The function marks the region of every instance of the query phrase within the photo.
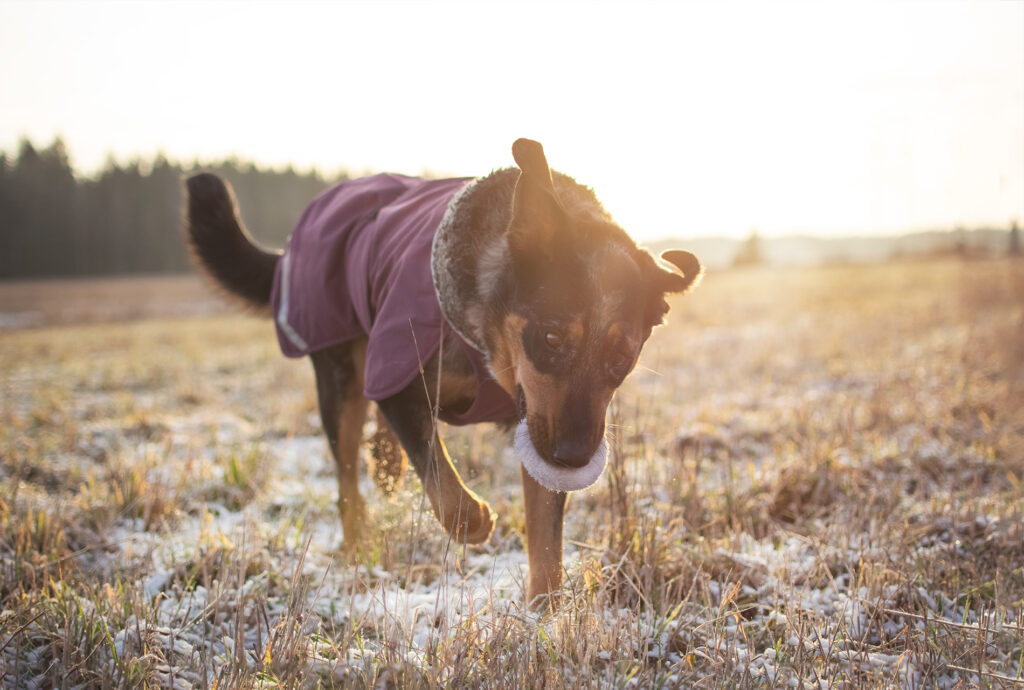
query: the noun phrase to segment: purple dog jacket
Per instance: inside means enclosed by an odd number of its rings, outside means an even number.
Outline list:
[[[402,391],[420,375],[423,368],[442,346],[461,347],[470,358],[477,380],[477,395],[471,407],[462,414],[440,412],[439,418],[453,425],[505,420],[515,417],[514,402],[488,373],[483,355],[459,337],[443,318],[430,274],[432,240],[452,198],[469,179],[426,180],[392,174],[381,174],[338,183],[317,196],[301,216],[275,272],[271,302],[280,346],[284,355],[297,358],[353,339],[368,338],[364,378],[364,396],[371,400],[383,400]]]

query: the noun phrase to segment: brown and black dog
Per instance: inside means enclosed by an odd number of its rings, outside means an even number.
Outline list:
[[[443,216],[428,227],[428,251],[419,255],[441,315],[465,346],[438,348],[399,391],[376,395],[378,430],[373,446],[378,483],[388,488],[400,477],[408,456],[420,478],[434,514],[445,529],[459,542],[482,543],[489,538],[495,522],[488,505],[463,484],[437,432],[437,418],[470,410],[483,384],[497,385],[509,404],[496,408],[487,421],[519,425],[525,444],[553,471],[570,473],[603,458],[606,411],[614,393],[635,365],[643,345],[668,310],[665,294],[683,292],[695,285],[703,269],[692,253],[676,250],[662,254],[663,265],[635,244],[606,212],[591,190],[560,173],[551,173],[540,143],[520,138],[511,149],[517,166],[457,185],[457,192],[443,198]],[[299,227],[284,254],[259,249],[243,228],[229,187],[215,175],[201,174],[187,180],[187,238],[199,266],[225,289],[256,309],[273,309],[286,354],[309,354],[315,371],[321,418],[337,467],[339,506],[347,546],[357,545],[364,527],[365,507],[358,489],[358,459],[367,412],[370,368],[389,365],[388,354],[375,351],[374,319],[382,307],[374,303],[362,321],[363,334],[315,349],[288,323],[287,283],[314,264],[333,274],[346,272],[344,253],[366,239],[347,239],[344,250],[321,249],[312,264],[288,266]],[[530,576],[526,600],[536,602],[562,585],[562,520],[567,498],[566,486],[545,481],[542,472],[522,470]],[[366,211],[352,227],[369,234],[410,196],[398,196]],[[300,223],[330,215],[314,204]],[[410,185],[413,179],[388,176],[386,182]],[[288,352],[289,340],[308,347]],[[423,288],[404,302],[423,298]],[[331,276],[314,276],[329,287]],[[473,365],[477,354],[485,367]]]

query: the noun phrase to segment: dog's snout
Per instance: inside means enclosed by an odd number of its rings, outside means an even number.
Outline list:
[[[604,416],[607,405],[607,397],[600,395],[590,387],[584,386],[570,392],[556,415],[548,421],[551,437],[549,461],[558,466],[576,469],[587,466],[591,461],[600,444],[604,434]]]
[[[573,440],[566,439],[556,442],[552,455],[557,464],[564,466],[575,468],[579,468],[588,464],[593,454],[593,449],[589,448],[588,444]]]

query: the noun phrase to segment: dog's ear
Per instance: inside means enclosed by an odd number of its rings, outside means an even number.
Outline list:
[[[523,137],[515,141],[512,146],[513,157],[523,174],[554,194],[551,174],[542,145],[538,142]]]
[[[682,293],[694,288],[703,275],[703,267],[695,255],[689,252],[681,250],[668,250],[660,255],[661,259],[677,268],[679,273],[664,270],[660,270],[659,284],[664,293]]]
[[[703,275],[703,268],[700,262],[692,253],[680,250],[670,250],[661,254],[660,261],[655,260],[647,251],[641,250],[644,257],[645,270],[648,276],[648,297],[646,316],[648,326],[653,327],[662,323],[670,308],[665,296],[669,293],[683,293],[694,287]]]
[[[514,256],[520,257],[551,256],[559,235],[565,230],[566,215],[555,191],[550,170],[541,143],[520,137],[513,143],[512,150],[513,156],[521,171],[515,187],[512,220],[509,227],[509,244]]]

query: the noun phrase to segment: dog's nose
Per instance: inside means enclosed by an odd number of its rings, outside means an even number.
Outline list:
[[[558,465],[574,468],[581,468],[588,464],[592,457],[593,453],[586,443],[572,440],[563,440],[557,442],[553,450],[553,458]]]

